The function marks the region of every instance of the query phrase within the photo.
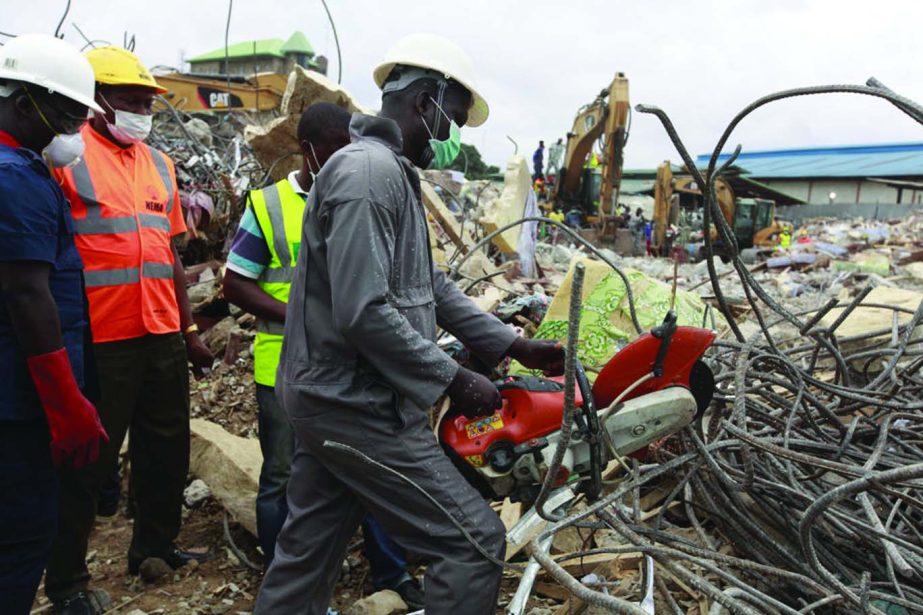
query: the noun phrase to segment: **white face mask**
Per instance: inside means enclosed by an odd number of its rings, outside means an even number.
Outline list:
[[[113,138],[125,145],[130,145],[144,140],[149,136],[152,126],[152,115],[143,115],[117,109],[116,110],[101,93],[100,98],[104,101],[109,108],[113,110],[115,117],[115,123],[110,123],[106,118],[106,125]]]
[[[76,134],[57,134],[47,146],[42,151],[42,155],[49,166],[57,168],[70,167],[78,163],[84,151],[84,143],[81,132]]]
[[[115,124],[106,122],[107,127],[111,135],[118,141],[123,144],[128,145],[142,141],[148,137],[151,131],[152,125],[152,115],[142,115],[116,109],[115,112]]]

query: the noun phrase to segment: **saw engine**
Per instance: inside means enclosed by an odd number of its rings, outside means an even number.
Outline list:
[[[583,369],[577,364],[574,424],[569,444],[554,485],[574,484],[592,499],[600,495],[602,470],[617,456],[645,453],[648,445],[682,429],[709,405],[715,387],[712,373],[700,358],[715,339],[715,331],[692,327],[678,327],[672,311],[660,326],[634,340],[609,360],[591,387]],[[564,408],[563,377],[512,376],[497,383],[503,401],[502,407],[489,416],[472,419],[449,412],[439,425],[438,436],[445,451],[465,478],[487,499],[510,498],[514,501],[532,502],[544,481],[561,434]]]

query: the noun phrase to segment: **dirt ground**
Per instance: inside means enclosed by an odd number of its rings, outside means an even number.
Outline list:
[[[136,609],[148,615],[213,615],[251,613],[263,573],[250,569],[233,554],[224,533],[224,510],[212,496],[190,509],[184,507],[182,528],[177,543],[183,549],[209,553],[212,559],[201,565],[191,565],[154,584],[144,584],[140,578],[129,576],[127,569],[127,552],[131,536],[131,519],[126,501],[127,479],[123,478],[122,497],[118,514],[111,518],[98,518],[89,546],[88,565],[92,578],[91,587],[104,589],[114,601],[110,613],[141,615]],[[243,437],[256,438],[257,413],[252,376],[252,359],[245,350],[232,367],[222,364],[202,381],[191,381],[191,413],[194,418],[204,418],[220,424],[230,432]],[[373,592],[367,563],[361,552],[361,534],[358,534],[350,547],[331,607],[344,613],[358,600]],[[229,530],[234,543],[251,563],[262,568],[262,557],[255,538],[235,522],[229,521]],[[504,578],[501,606],[506,604],[515,591],[518,577],[508,574]],[[32,612],[51,613],[51,606],[41,586]],[[529,604],[541,608],[556,606],[559,602],[536,598]],[[419,567],[414,573],[422,579],[424,567]]]
[[[177,571],[171,577],[154,584],[146,584],[138,577],[130,576],[127,571],[127,551],[131,535],[131,522],[124,501],[118,514],[112,518],[98,518],[90,543],[88,558],[93,587],[106,590],[114,603],[109,612],[128,615],[137,609],[148,615],[214,615],[251,613],[263,573],[248,569],[232,552],[224,535],[224,512],[214,499],[210,498],[193,509],[184,509],[184,521],[178,543],[184,549],[208,552],[212,559],[201,565],[191,565]],[[368,565],[361,553],[361,534],[350,547],[331,607],[344,613],[357,600],[372,593]],[[261,556],[251,535],[232,521],[228,526],[235,544],[252,563],[261,565]],[[51,607],[41,586],[32,613],[51,613]],[[504,580],[502,605],[506,603],[515,590],[516,579],[508,575]],[[553,606],[556,602],[535,598],[530,604],[540,608]],[[423,572],[422,567],[415,572],[421,577]]]

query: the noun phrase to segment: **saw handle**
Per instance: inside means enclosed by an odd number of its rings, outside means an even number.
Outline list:
[[[655,377],[659,377],[663,376],[664,370],[664,364],[667,352],[671,343],[673,336],[677,329],[677,317],[674,311],[670,310],[665,317],[663,322],[659,325],[651,330],[651,334],[655,337],[661,340],[661,342],[652,370],[651,370]]]
[[[579,358],[576,362],[576,382],[584,402],[575,417],[578,425],[585,435],[585,439],[589,446],[591,459],[590,466],[591,476],[589,481],[581,487],[581,491],[585,494],[590,501],[594,501],[600,496],[602,485],[602,440],[600,436],[601,427],[591,386]]]

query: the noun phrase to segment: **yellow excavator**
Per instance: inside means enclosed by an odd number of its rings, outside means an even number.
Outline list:
[[[617,72],[609,86],[601,91],[592,102],[579,109],[568,137],[562,168],[550,170],[557,173],[552,200],[564,204],[577,204],[583,211],[589,224],[600,223],[604,226],[607,218],[614,215],[622,176],[623,153],[626,140],[630,107],[628,80],[623,73]],[[597,156],[593,154],[593,145],[601,140],[601,153]],[[591,155],[598,159],[598,164],[587,163]]]
[[[269,72],[255,74],[245,77],[240,76],[222,77],[173,72],[166,74],[156,74],[157,83],[169,90],[164,96],[173,106],[182,111],[189,112],[265,111],[278,109],[287,86],[288,76]]]
[[[770,247],[776,245],[778,236],[784,227],[775,219],[775,202],[767,199],[751,198],[736,198],[733,189],[727,181],[718,177],[716,184],[716,193],[719,206],[725,219],[731,227],[740,249],[755,247]],[[666,233],[668,226],[678,223],[682,194],[694,199],[694,208],[703,207],[702,192],[695,179],[688,173],[674,175],[669,161],[664,161],[657,170],[654,192],[654,210],[652,226],[651,247],[654,254],[666,256]],[[717,255],[725,251],[718,238],[717,230],[712,226],[709,230]]]

